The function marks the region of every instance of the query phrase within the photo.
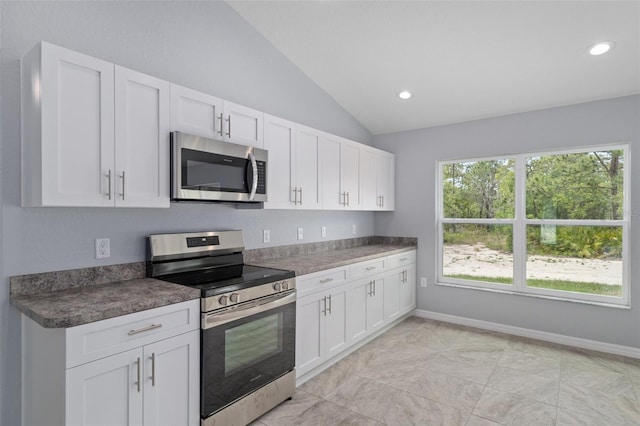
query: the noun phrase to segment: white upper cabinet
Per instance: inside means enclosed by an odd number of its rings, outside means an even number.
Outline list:
[[[224,100],[223,103],[223,140],[233,143],[261,148],[263,148],[263,123],[264,115],[262,112]]]
[[[346,206],[346,196],[342,195],[340,182],[341,162],[341,144],[337,137],[330,135],[322,135],[320,142],[320,157],[322,186],[322,207],[326,210],[339,210]]]
[[[198,136],[244,145],[263,148],[263,129],[264,113],[260,111],[243,106],[191,89],[177,85],[171,83],[171,131],[180,131]]]
[[[295,175],[295,142],[295,123],[279,118],[265,114],[264,119],[264,148],[268,150],[269,154],[267,168],[267,184],[268,202],[264,203],[264,209],[289,209],[297,207],[294,188],[296,188]]]
[[[208,138],[222,140],[222,130],[223,117],[222,104],[222,99],[187,88],[175,84],[171,84],[171,131],[179,131]]]
[[[395,156],[392,154],[382,152],[378,154],[377,161],[376,182],[378,200],[376,197],[376,204],[381,210],[390,211],[395,210]]]
[[[323,210],[357,209],[360,207],[359,198],[359,144],[326,133],[321,139],[321,165]]]
[[[113,206],[115,198],[106,196],[110,190],[108,173],[111,169],[113,181],[114,149],[114,68],[113,64],[43,42],[35,47],[22,61],[22,200],[23,206]]]
[[[343,206],[348,209],[360,209],[359,178],[360,148],[355,143],[347,141],[342,141],[340,152],[340,193],[343,198]]]
[[[115,138],[116,142],[115,155],[115,174],[112,178],[116,206],[127,207],[169,207],[169,152],[170,90],[168,82],[124,68],[115,66]]]
[[[168,166],[169,87],[167,83],[64,48],[41,42],[22,60],[22,195],[24,206],[149,207],[169,207]]]
[[[322,209],[322,202],[320,190],[320,175],[319,160],[321,132],[305,126],[297,125],[296,129],[295,170],[296,182],[294,199],[298,208],[305,209]]]
[[[361,202],[363,210],[394,210],[394,164],[395,158],[393,154],[373,149],[363,148],[360,153],[360,180]]]

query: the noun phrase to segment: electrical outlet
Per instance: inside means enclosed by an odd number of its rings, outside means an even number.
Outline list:
[[[297,239],[299,240],[303,240],[303,228],[301,227],[300,226],[297,230]]]
[[[321,237],[324,238],[326,237],[326,226],[322,226],[321,229]]]
[[[425,277],[421,277],[421,287],[426,288],[427,286],[427,278]]]
[[[96,259],[110,258],[110,239],[108,238],[95,239],[95,253]]]
[[[355,235],[356,235],[357,231],[356,224],[352,224],[352,234]]]
[[[270,241],[270,230],[263,230],[263,243],[269,243]]]

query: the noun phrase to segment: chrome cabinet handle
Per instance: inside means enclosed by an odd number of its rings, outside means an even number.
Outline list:
[[[381,195],[381,207],[384,207],[384,195]]]
[[[248,155],[251,165],[253,173],[253,180],[249,197],[249,200],[253,200],[255,196],[257,189],[258,181],[258,177],[257,162],[253,153],[249,151]]]
[[[223,113],[220,113],[219,117],[218,117],[220,121],[219,131],[217,133],[221,136],[223,136]],[[215,106],[214,108],[214,117],[215,115]]]
[[[122,176],[121,174],[122,182],[122,190],[121,197],[122,195],[122,200],[125,200],[125,171],[122,171]]]
[[[375,297],[376,293],[376,282],[374,279],[373,284],[373,294]]]
[[[323,298],[323,308],[321,312],[326,316],[327,305],[326,298],[327,300],[326,296],[324,297]]]
[[[161,328],[163,324],[152,324],[149,326],[138,329],[132,330],[131,329],[128,333],[129,336],[133,335],[152,330]]]
[[[333,278],[326,278],[328,279],[323,279],[318,282],[322,283],[325,283],[333,281]]]
[[[346,205],[346,192],[341,192],[340,195],[340,199],[339,204],[342,205]]]
[[[329,302],[329,307],[328,309],[330,315],[332,312],[332,296],[330,295],[328,296]]]
[[[349,206],[350,206],[350,192],[346,192],[347,198],[347,200],[346,205]]]
[[[150,356],[151,362],[151,369],[152,367],[151,373],[151,377],[152,386],[155,386],[155,353],[152,353],[151,358]]]
[[[406,258],[401,258],[400,261],[403,261],[401,262],[408,260],[408,258],[404,257]]]
[[[369,266],[371,267],[367,267],[366,270],[368,271],[376,269],[376,267],[374,266]]]
[[[303,189],[301,186],[299,189],[300,195],[300,199],[299,204],[302,205],[303,203],[303,195],[302,191]]]
[[[141,372],[141,368],[140,357],[138,357],[135,363],[136,363],[137,367],[137,381],[134,383],[137,387],[137,391],[140,392],[141,392],[141,382],[140,378]]]
[[[111,200],[112,198],[111,184],[112,178],[112,171],[113,170],[109,169],[107,174],[106,175],[107,179],[108,177],[108,193],[107,191],[108,199]]]
[[[369,296],[373,296],[373,283],[371,280],[368,284],[369,286],[369,290],[368,292]]]
[[[231,115],[229,115],[227,119],[225,121],[229,122],[228,123],[228,127],[226,135],[229,139],[231,136]]]
[[[297,193],[298,195],[297,187],[294,187],[292,190],[292,191],[294,195],[294,200],[292,202],[295,204],[293,205],[297,205]]]

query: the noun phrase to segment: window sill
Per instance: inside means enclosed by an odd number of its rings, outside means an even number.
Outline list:
[[[574,299],[527,293],[518,292],[500,289],[479,287],[467,285],[441,282],[436,282],[436,286],[448,287],[472,290],[481,291],[527,297],[573,303],[588,305],[592,305],[602,307],[629,310],[631,309],[629,305],[614,304],[608,303],[585,300]]]

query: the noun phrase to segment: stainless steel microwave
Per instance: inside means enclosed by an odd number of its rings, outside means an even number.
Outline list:
[[[171,173],[172,199],[178,201],[219,201],[242,202],[267,202],[267,192],[266,179],[268,152],[263,149],[235,144],[177,132],[171,132]]]

